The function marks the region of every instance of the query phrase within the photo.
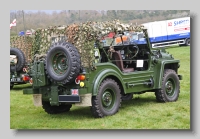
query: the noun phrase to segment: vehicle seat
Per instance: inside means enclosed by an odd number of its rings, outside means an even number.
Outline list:
[[[134,68],[124,68],[124,67],[121,55],[119,51],[114,51],[116,52],[112,52],[114,53],[112,54],[116,63],[116,64],[121,71],[126,73],[129,72],[133,72],[134,70]]]

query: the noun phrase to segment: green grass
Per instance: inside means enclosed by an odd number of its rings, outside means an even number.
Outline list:
[[[50,115],[44,112],[43,107],[35,107],[33,104],[32,95],[22,95],[22,88],[28,87],[30,85],[16,85],[10,92],[10,128],[13,129],[190,129],[190,47],[172,47],[165,50],[169,52],[177,59],[180,59],[180,65],[179,74],[183,75],[183,80],[180,81],[181,90],[179,99],[175,102],[167,103],[158,103],[155,98],[154,93],[150,92],[140,95],[135,95],[131,101],[122,102],[122,105],[118,113],[112,116],[108,116],[103,118],[99,118],[95,119],[92,115],[89,107],[79,107],[73,106],[70,111],[65,113],[54,115]]]

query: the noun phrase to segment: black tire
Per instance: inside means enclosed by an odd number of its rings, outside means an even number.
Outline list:
[[[11,90],[14,86],[14,83],[10,83],[10,88]]]
[[[75,79],[78,75],[80,72],[81,63],[80,59],[80,55],[78,51],[72,44],[65,42],[54,43],[53,45],[49,50],[47,53],[45,66],[46,72],[48,76],[52,82],[66,84],[70,83],[75,80]]]
[[[180,90],[180,84],[179,79],[175,71],[170,69],[166,69],[164,72],[164,76],[163,76],[161,89],[156,90],[155,93],[155,94],[157,101],[162,102],[170,102],[177,101],[179,96]]]
[[[53,106],[50,105],[50,102],[44,102],[43,100],[42,104],[43,106],[42,107],[45,111],[46,113],[51,114],[57,114],[70,111],[70,108],[73,106],[71,104],[67,105]]]
[[[19,49],[17,48],[10,48],[10,55],[16,55],[17,57],[17,64],[15,65],[10,65],[10,71],[13,72],[17,71],[21,71],[25,65],[25,61],[26,62],[24,53]]]
[[[185,44],[186,46],[190,46],[190,39],[186,39]]]
[[[112,115],[113,115],[118,112],[119,108],[121,105],[121,97],[119,85],[114,80],[107,78],[109,79],[105,79],[101,84],[98,90],[98,92],[97,96],[93,96],[92,99],[92,104],[91,111],[95,118],[101,118],[105,116]]]
[[[129,93],[127,94],[123,94],[121,98],[122,100],[123,101],[127,101],[132,100],[133,96],[134,93]]]

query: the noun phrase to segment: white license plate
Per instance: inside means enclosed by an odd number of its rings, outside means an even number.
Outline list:
[[[21,78],[11,78],[11,81],[16,81],[14,82],[18,81],[21,81]]]

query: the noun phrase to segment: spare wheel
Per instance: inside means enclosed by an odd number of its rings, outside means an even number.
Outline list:
[[[47,53],[45,66],[46,72],[51,81],[57,83],[68,84],[75,80],[78,75],[80,72],[81,63],[80,59],[80,55],[77,49],[71,44],[67,42],[60,42],[53,44],[50,48]]]
[[[13,72],[22,70],[25,65],[25,61],[26,62],[24,53],[19,49],[17,48],[10,48],[10,55],[15,55],[17,59],[17,61],[16,65],[10,65],[10,71]]]

